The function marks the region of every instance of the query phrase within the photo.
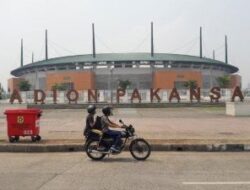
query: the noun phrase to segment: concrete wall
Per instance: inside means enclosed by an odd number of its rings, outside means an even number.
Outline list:
[[[21,78],[11,78],[9,79],[8,80],[8,90],[11,94],[12,93],[14,89],[20,90],[19,89],[19,83],[25,79]]]
[[[230,77],[231,83],[230,84],[231,88],[235,88],[236,86],[240,86],[241,88],[241,76],[237,74],[232,75]]]
[[[73,72],[67,71],[69,72],[56,72],[47,74],[46,86],[46,90],[51,90],[53,85],[57,84],[66,83],[73,83],[74,85],[74,89],[80,90],[95,89],[95,75],[94,73],[90,71],[85,71]]]
[[[250,116],[250,102],[226,102],[226,113],[227,115],[238,116]]]

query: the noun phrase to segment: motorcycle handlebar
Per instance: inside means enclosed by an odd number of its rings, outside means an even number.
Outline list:
[[[127,125],[120,119],[119,121],[122,125],[122,127],[120,127],[125,129],[130,127],[132,125],[127,126],[129,125]]]
[[[120,118],[119,122],[124,125],[124,123]]]
[[[122,125],[122,127],[120,128],[126,129],[128,127],[126,125]]]

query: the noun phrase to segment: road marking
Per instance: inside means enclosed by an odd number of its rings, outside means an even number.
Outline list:
[[[240,181],[224,182],[220,181],[222,182],[182,182],[183,185],[250,185],[250,181]]]

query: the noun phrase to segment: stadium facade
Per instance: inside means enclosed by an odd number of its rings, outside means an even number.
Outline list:
[[[151,52],[147,53],[110,53],[96,54],[95,41],[94,24],[92,26],[93,54],[67,56],[48,59],[48,45],[47,30],[45,37],[45,60],[34,62],[23,66],[23,46],[21,43],[21,66],[10,73],[15,77],[8,80],[8,89],[11,93],[14,89],[18,89],[18,83],[23,80],[27,80],[31,85],[31,89],[41,89],[49,92],[55,84],[64,84],[68,89],[72,88],[79,91],[91,89],[108,90],[118,88],[118,82],[127,80],[131,83],[130,88],[145,89],[153,88],[172,89],[173,87],[182,88],[185,83],[190,80],[195,80],[200,88],[209,89],[218,85],[217,78],[228,74],[231,78],[231,87],[240,86],[241,82],[240,76],[236,74],[239,69],[232,65],[228,64],[227,53],[227,36],[225,39],[225,62],[220,61],[213,59],[206,58],[202,56],[202,31],[200,27],[200,56],[183,55],[179,54],[159,53],[154,53],[153,28],[153,23],[151,23]]]

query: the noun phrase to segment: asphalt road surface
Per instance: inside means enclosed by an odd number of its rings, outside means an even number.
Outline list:
[[[12,190],[23,189],[27,190],[32,189],[51,190],[58,189],[73,190],[77,189],[96,190],[132,190],[136,189],[151,190],[177,190],[181,189],[194,190],[206,189],[207,190],[234,190],[242,189],[246,190],[250,189],[250,153],[194,153],[164,152],[153,152],[150,158],[144,162],[135,161],[128,152],[116,156],[112,156],[101,161],[92,161],[83,153],[0,153],[0,189],[7,190]]]

